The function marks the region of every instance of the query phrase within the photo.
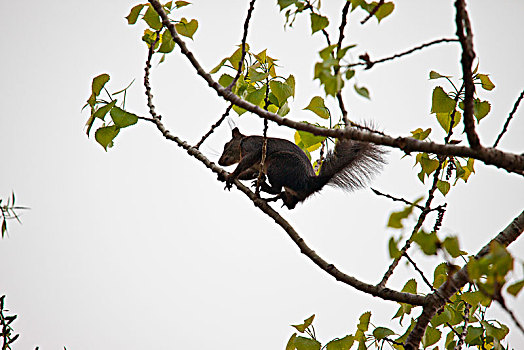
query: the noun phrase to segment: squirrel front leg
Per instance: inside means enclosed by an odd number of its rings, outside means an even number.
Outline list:
[[[233,181],[241,176],[246,172],[254,165],[261,160],[257,153],[249,153],[242,157],[235,170],[226,177],[226,184],[225,189],[231,190],[232,185]]]

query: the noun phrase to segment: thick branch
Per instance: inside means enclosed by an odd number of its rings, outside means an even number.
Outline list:
[[[456,12],[456,19],[457,33],[462,49],[462,53],[461,62],[463,74],[463,79],[465,87],[464,106],[464,120],[465,130],[470,146],[475,149],[481,147],[479,138],[475,131],[475,124],[473,112],[474,108],[474,96],[475,88],[472,73],[472,66],[475,55],[473,47],[473,41],[471,27],[466,9],[464,0],[458,0],[455,2]]]
[[[469,147],[453,145],[445,145],[421,141],[408,137],[399,137],[395,138],[352,129],[326,129],[280,117],[276,114],[264,110],[259,107],[244,100],[226,89],[216,82],[204,70],[177,33],[174,26],[170,21],[157,0],[149,0],[160,15],[164,24],[170,31],[174,40],[180,48],[182,53],[186,56],[197,72],[218,94],[227,100],[257,115],[262,118],[266,118],[280,125],[284,125],[297,130],[307,131],[317,135],[339,138],[345,138],[370,142],[400,149],[408,153],[414,151],[440,154],[474,158],[484,162],[522,175],[524,171],[524,156],[509,153],[489,148],[473,149]]]
[[[371,142],[382,145],[401,149],[407,153],[412,152],[423,152],[474,158],[488,164],[503,168],[508,171],[524,175],[524,156],[501,151],[491,148],[473,149],[469,147],[453,145],[446,145],[422,141],[409,137],[400,137],[394,138],[390,136],[380,135],[351,128],[341,129],[326,129],[284,118],[263,109],[242,99],[213,80],[210,75],[206,73],[194,56],[187,48],[184,42],[176,32],[174,25],[170,21],[157,0],[149,0],[162,19],[163,23],[171,32],[173,39],[201,77],[221,96],[228,101],[253,113],[262,118],[266,118],[279,124],[298,130],[306,131],[318,135],[339,138],[344,138]]]
[[[422,337],[430,321],[437,311],[443,307],[448,299],[453,295],[469,281],[467,269],[467,264],[450,278],[434,293],[427,295],[426,299],[426,303],[421,314],[417,320],[418,321],[406,340],[405,349],[410,350],[418,349]],[[485,255],[489,252],[491,242],[495,241],[506,247],[516,240],[521,235],[524,230],[524,210],[501,232],[491,241],[480,250],[475,257],[477,259]]]
[[[265,201],[261,199],[247,187],[237,180],[235,180],[236,187],[252,200],[256,207],[257,207],[274,220],[277,224],[283,228],[288,235],[299,248],[301,252],[305,255],[319,267],[337,280],[365,293],[378,297],[382,299],[405,303],[413,305],[424,305],[425,297],[418,295],[396,291],[391,289],[385,288],[380,289],[373,285],[361,281],[342,272],[332,264],[327,262],[311,249],[290,224],[276,211],[268,205]],[[165,138],[173,141],[186,150],[188,154],[194,157],[204,164],[207,168],[220,175],[225,176],[228,174],[225,170],[213,163],[198,150],[176,136],[169,132],[157,117],[151,120],[158,128]]]

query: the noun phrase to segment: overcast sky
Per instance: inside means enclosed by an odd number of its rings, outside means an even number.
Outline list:
[[[7,294],[6,306],[19,317],[12,325],[20,335],[14,349],[132,349],[282,349],[293,331],[291,326],[316,313],[315,326],[320,342],[354,333],[360,314],[371,309],[373,324],[400,329],[390,320],[399,306],[377,299],[338,283],[305,258],[284,232],[235,189],[227,193],[214,174],[162,136],[146,122],[122,131],[108,152],[86,135],[83,127],[89,114],[79,112],[89,96],[92,77],[105,72],[112,76],[107,88],[116,92],[136,79],[128,95],[126,109],[147,116],[142,82],[146,50],[141,38],[144,25],[127,26],[125,18],[135,1],[2,1],[0,87],[0,145],[1,149],[0,198],[16,193],[18,204],[32,208],[21,215],[23,225],[9,222],[9,237],[0,241],[0,295]],[[279,209],[316,252],[345,272],[367,282],[377,283],[389,264],[387,241],[399,233],[385,228],[390,213],[403,207],[365,190],[350,194],[327,188],[292,211]],[[435,141],[442,142],[442,132],[430,112],[431,90],[441,82],[427,80],[431,70],[460,79],[458,43],[440,45],[356,75],[358,82],[370,90],[371,102],[355,94],[350,84],[343,92],[351,119],[371,120],[388,134],[407,136],[412,129],[432,127]],[[483,145],[492,145],[524,84],[523,2],[476,0],[469,3],[480,73],[488,73],[497,88],[479,93],[493,105],[490,115],[477,127]],[[435,203],[449,202],[441,233],[458,234],[463,249],[473,254],[523,210],[524,184],[522,177],[476,162],[476,172],[465,186],[461,183],[444,199],[438,194]],[[317,81],[312,81],[314,63],[326,42],[318,32],[311,38],[307,14],[298,18],[293,29],[283,30],[284,19],[274,0],[257,1],[248,40],[254,52],[268,48],[268,55],[279,59],[281,75],[294,74],[297,86],[289,117],[295,120],[315,120],[310,112],[302,110],[314,95],[323,95]],[[372,58],[381,58],[441,37],[451,37],[455,34],[453,1],[395,1],[395,12],[378,26],[374,19],[363,26],[359,23],[365,14],[356,10],[350,17],[345,44],[359,43],[352,58],[367,51]],[[169,130],[195,144],[228,106],[206,86],[176,49],[163,63],[152,70],[152,82],[157,108]],[[236,49],[247,9],[247,0],[210,1],[196,0],[179,14],[200,21],[194,40],[185,40],[207,71]],[[413,159],[393,150],[388,157],[388,165],[372,184],[375,189],[413,200],[428,190],[417,178]],[[523,153],[524,114],[520,109],[499,147],[515,153]],[[226,122],[201,148],[214,161],[231,134]],[[488,317],[498,317],[513,329],[509,342],[515,349],[524,348],[524,338],[496,305]],[[323,1],[323,12],[334,17],[328,29],[335,37],[343,1]],[[260,133],[262,120],[247,114],[233,119],[244,133]],[[400,289],[414,271],[403,263],[388,285]],[[426,257],[414,250],[412,254],[430,277],[439,259]],[[292,139],[292,130],[272,124],[269,135]],[[506,300],[524,321],[524,298]],[[509,249],[516,255],[524,257],[522,238]],[[515,271],[522,279],[521,259]],[[335,100],[327,99],[328,106],[336,110]]]

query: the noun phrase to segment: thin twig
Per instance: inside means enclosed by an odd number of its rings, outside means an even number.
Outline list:
[[[395,201],[404,203],[408,205],[414,206],[419,209],[424,211],[424,207],[420,205],[416,204],[413,203],[403,198],[398,198],[388,194],[385,194],[373,188],[370,189],[377,195],[382,196],[383,196],[392,200]],[[436,209],[431,209],[434,210]]]
[[[374,61],[369,60],[368,54],[359,56],[365,62],[361,62],[350,64],[346,67],[351,67],[364,65],[367,67],[364,69],[369,69],[376,64],[381,63],[399,58],[430,46],[441,43],[446,42],[458,42],[459,40],[455,38],[444,38],[440,39],[434,40],[430,42],[422,44],[418,46],[401,53]]]
[[[242,68],[243,66],[246,53],[246,47],[245,49],[246,44],[248,28],[249,28],[249,24],[254,7],[254,4],[256,0],[251,0],[248,11],[246,19],[244,25],[243,35],[241,45],[242,49],[241,60],[240,58],[238,69],[236,74],[233,80],[226,89],[230,91],[235,85],[239,78],[242,73]]]
[[[230,104],[226,109],[226,110],[221,117],[216,123],[212,125],[210,129],[201,139],[195,146],[196,149],[200,149],[199,148],[202,144],[214,131],[217,127],[221,125],[221,124],[225,119],[228,115],[230,111],[234,104]]]
[[[347,1],[342,9],[341,22],[339,29],[339,38],[337,43],[336,52],[338,58],[338,52],[340,51],[344,37],[344,30],[347,23],[347,16],[351,2]],[[346,109],[344,103],[341,90],[338,90],[336,96],[342,115],[342,119],[344,123],[345,127],[349,127],[350,123],[348,119],[348,114]],[[339,72],[340,68],[341,67],[337,65],[334,69],[335,77]]]
[[[267,140],[268,120],[264,118],[263,141],[261,159],[256,184],[255,194],[258,196],[260,195],[260,187],[262,180],[264,172],[263,171],[266,159],[267,147]],[[266,88],[264,101],[265,101],[264,105],[264,109],[267,110],[269,106],[269,80],[270,79],[266,78]]]
[[[384,3],[384,0],[380,0],[377,4],[372,10],[373,11],[369,12],[368,16],[361,21],[362,26],[364,24],[370,19],[374,16],[379,9]]]
[[[469,319],[469,315],[470,305],[467,303],[465,303],[464,316],[464,324],[462,332],[459,336],[459,339],[456,346],[454,350],[460,350],[462,347],[464,343],[467,332]]]
[[[507,130],[509,124],[514,115],[518,108],[521,101],[524,97],[524,89],[513,106],[512,110],[509,115],[505,123],[501,132],[498,136],[493,146],[491,147],[496,148],[500,140]]]

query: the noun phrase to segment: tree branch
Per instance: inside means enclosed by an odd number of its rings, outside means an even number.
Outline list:
[[[203,143],[214,131],[225,119],[228,115],[230,111],[234,104],[230,104],[226,109],[226,110],[221,117],[216,123],[212,125],[210,129],[201,139],[195,146],[198,150]]]
[[[215,81],[202,67],[177,33],[174,26],[170,21],[157,0],[148,0],[162,18],[163,25],[169,29],[174,40],[182,52],[194,67],[198,75],[202,77],[219,95],[228,101],[261,117],[273,121],[277,124],[323,136],[338,138],[343,138],[369,142],[400,149],[407,153],[414,152],[422,152],[473,158],[477,159],[487,164],[493,165],[524,176],[524,156],[501,151],[491,148],[473,149],[465,146],[447,145],[421,141],[410,137],[397,137],[385,136],[358,130],[354,128],[338,129],[326,129],[284,118],[263,109],[244,100],[227,90]]]
[[[524,90],[523,90],[517,100],[514,104],[512,110],[509,115],[505,123],[501,132],[498,136],[493,146],[491,147],[496,148],[500,140],[507,130],[509,124],[513,116],[516,112],[521,101],[524,97]]]
[[[457,33],[462,49],[462,53],[461,62],[463,74],[463,81],[465,86],[464,107],[464,120],[465,130],[470,146],[475,149],[481,148],[480,141],[475,129],[475,124],[473,111],[474,109],[474,98],[475,88],[472,73],[472,66],[475,55],[473,47],[473,42],[471,26],[465,6],[465,0],[456,0],[455,4],[456,10],[456,19]]]
[[[440,39],[434,40],[433,41],[423,44],[401,53],[374,61],[370,61],[368,53],[358,57],[365,62],[352,63],[347,66],[350,67],[365,65],[365,69],[370,69],[376,64],[396,59],[427,47],[444,42],[458,42],[459,40],[455,38],[444,38]]]
[[[414,328],[410,333],[405,344],[405,350],[412,350],[417,349],[420,343],[423,335],[428,324],[437,311],[445,305],[446,301],[468,282],[469,278],[466,264],[456,273],[447,280],[437,291],[444,299],[440,298],[436,293],[432,293],[426,296],[426,302]],[[508,246],[518,238],[524,230],[524,211],[522,211],[506,228],[480,250],[475,257],[477,259],[489,253],[490,243],[495,241],[504,246]]]
[[[245,48],[246,44],[248,28],[252,13],[254,9],[254,4],[256,0],[251,0],[248,11],[246,19],[244,25],[243,36],[241,44],[242,51],[241,58],[239,62],[239,66],[236,74],[233,80],[228,86],[226,89],[230,91],[234,87],[240,76],[242,72],[242,65],[243,67],[246,52]]]

